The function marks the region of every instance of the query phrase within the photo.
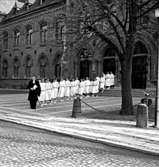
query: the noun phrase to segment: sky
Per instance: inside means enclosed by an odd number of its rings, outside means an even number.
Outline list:
[[[4,13],[8,13],[14,5],[16,3],[14,2],[19,0],[1,0],[0,1],[0,11]],[[18,7],[21,7],[22,5],[22,3],[18,2],[17,3]],[[32,3],[36,0],[29,0],[30,3]]]

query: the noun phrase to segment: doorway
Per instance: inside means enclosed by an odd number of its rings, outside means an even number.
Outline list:
[[[107,74],[105,73],[109,72],[113,72],[114,75],[116,71],[116,67],[115,58],[105,58],[103,62],[103,73]]]
[[[147,56],[137,56],[133,58],[132,67],[132,88],[139,89],[144,89],[146,88],[147,76],[147,65],[148,67],[147,60]]]

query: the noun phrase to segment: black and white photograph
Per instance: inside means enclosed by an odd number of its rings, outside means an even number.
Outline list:
[[[0,0],[0,167],[159,167],[159,0]]]

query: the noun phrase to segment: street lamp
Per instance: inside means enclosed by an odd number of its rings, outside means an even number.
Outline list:
[[[159,30],[156,31],[158,32],[157,35],[157,78],[156,93],[156,101],[155,116],[155,127],[159,128]],[[155,17],[156,17],[158,21],[158,25],[159,25],[159,8],[155,9]],[[157,27],[158,30],[158,26]]]

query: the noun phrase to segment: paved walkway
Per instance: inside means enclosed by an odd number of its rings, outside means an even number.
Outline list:
[[[145,129],[137,128],[135,125],[135,119],[126,119],[116,114],[112,114],[111,110],[115,108],[119,108],[121,101],[119,97],[104,97],[88,98],[84,100],[95,107],[104,111],[100,112],[94,112],[88,107],[82,104],[82,109],[83,115],[79,118],[71,118],[72,102],[63,102],[43,107],[37,110],[37,112],[28,108],[27,98],[26,94],[13,95],[4,95],[0,96],[0,119],[13,122],[18,123],[29,126],[45,129],[51,131],[69,135],[78,137],[93,141],[111,145],[149,153],[156,155],[159,155],[159,129],[152,128],[152,123],[149,124],[149,128]],[[134,104],[138,103],[140,99],[136,98],[134,100]],[[92,119],[94,118],[101,118],[99,119]]]
[[[28,111],[28,114],[23,112],[16,112],[16,110],[3,110],[1,107],[0,112],[0,119],[17,123],[29,126],[45,129],[51,131],[69,135],[74,136],[81,138],[110,145],[115,146],[126,148],[147,153],[150,153],[154,155],[159,155],[159,129],[155,129],[150,127],[148,129],[144,129],[136,128],[134,121],[104,120],[93,119],[79,118],[61,118],[53,116],[46,114],[44,115],[37,112],[32,111]]]

